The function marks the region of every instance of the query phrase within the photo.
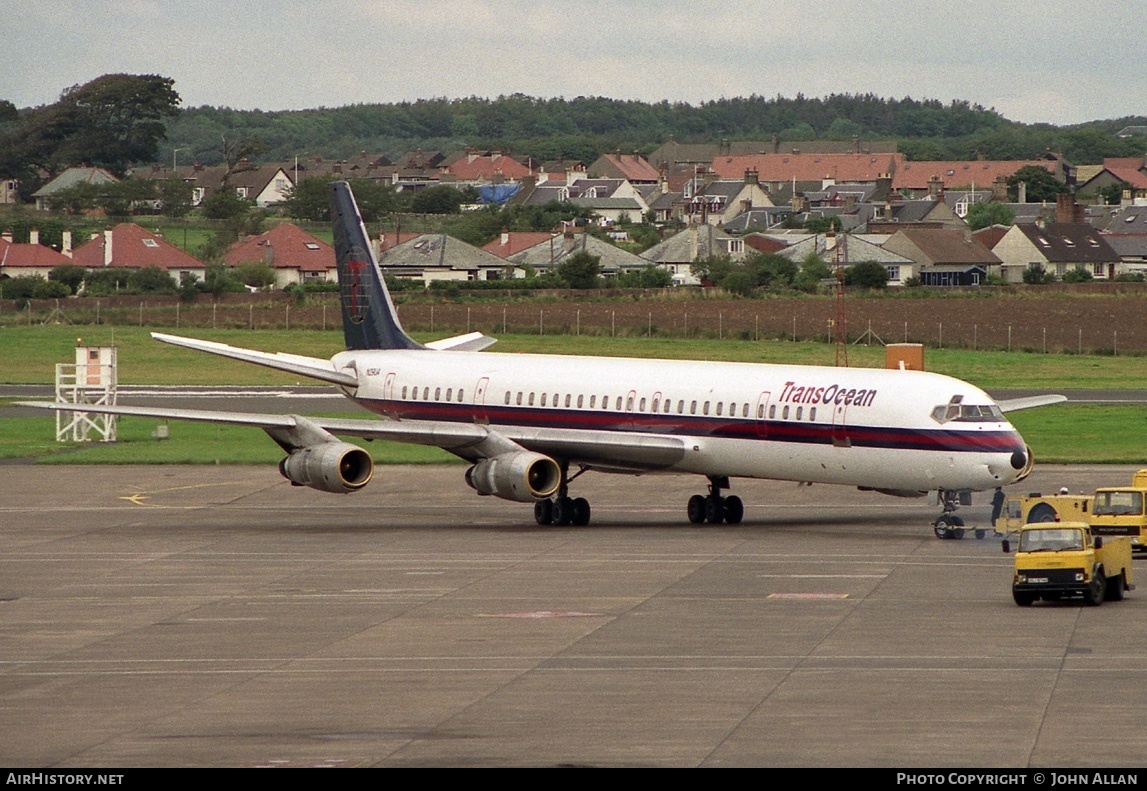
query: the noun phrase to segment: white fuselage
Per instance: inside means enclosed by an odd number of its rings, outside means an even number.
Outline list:
[[[332,359],[337,368],[355,368],[360,385],[343,391],[366,408],[393,418],[488,424],[494,431],[542,427],[572,432],[670,436],[682,439],[685,454],[667,470],[676,472],[842,484],[893,490],[980,490],[1006,485],[1020,478],[1027,460],[1024,442],[987,394],[966,382],[942,375],[911,371],[736,363],[418,350],[343,352]],[[952,403],[964,406],[964,415],[941,421],[936,410]]]

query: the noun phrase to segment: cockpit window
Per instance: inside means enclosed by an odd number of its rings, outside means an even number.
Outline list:
[[[1003,422],[1005,419],[999,407],[993,404],[989,405],[978,405],[970,404],[951,403],[935,407],[932,412],[933,419],[940,423],[946,423],[951,421],[966,422]]]

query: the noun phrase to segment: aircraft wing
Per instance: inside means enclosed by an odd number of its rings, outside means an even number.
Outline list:
[[[270,353],[236,347],[226,344],[152,332],[152,337],[158,341],[285,371],[336,384],[354,387],[358,385],[357,375],[349,369],[336,369],[330,360],[282,353]]]
[[[996,401],[997,406],[1005,413],[1010,412],[1062,403],[1068,400],[1066,396],[1060,395],[1051,394],[1047,395],[1034,396],[1005,400]]]
[[[470,460],[486,457],[492,448],[516,447],[614,470],[649,471],[667,468],[683,458],[686,446],[681,438],[650,434],[630,434],[619,436],[606,432],[536,427],[505,427],[474,424],[411,420],[302,417],[289,414],[253,413],[122,405],[79,405],[68,402],[17,402],[12,405],[59,411],[121,415],[251,426],[269,431],[298,429],[303,425],[315,426],[335,435],[435,446]]]

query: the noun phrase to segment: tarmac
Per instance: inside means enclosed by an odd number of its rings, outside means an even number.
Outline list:
[[[463,484],[463,466],[383,467],[365,491],[343,497],[290,486],[272,467],[90,467],[16,464],[2,467],[0,509],[0,765],[12,767],[502,766],[1135,767],[1147,764],[1147,586],[1095,609],[1069,602],[1018,608],[1010,598],[1011,561],[990,529],[986,504],[961,509],[969,525],[988,528],[987,539],[937,540],[930,529],[936,506],[838,487],[737,480],[732,490],[746,500],[745,522],[735,526],[689,525],[684,502],[704,484],[702,477],[585,475],[571,485],[594,509],[591,526],[557,528],[534,525],[531,506],[480,497]],[[1079,490],[1129,479],[1130,467],[1040,467],[1017,491]]]

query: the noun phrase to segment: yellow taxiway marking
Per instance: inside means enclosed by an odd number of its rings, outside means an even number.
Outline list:
[[[149,505],[142,501],[149,499],[153,495],[186,490],[225,486],[232,485],[235,481],[220,482],[170,487],[154,490],[150,492],[138,492],[129,496],[119,496],[119,498],[140,506]]]

